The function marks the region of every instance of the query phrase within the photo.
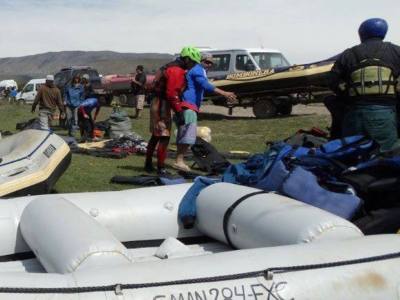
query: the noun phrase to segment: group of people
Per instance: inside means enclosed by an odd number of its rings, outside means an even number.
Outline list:
[[[364,135],[370,137],[378,143],[382,152],[391,150],[400,146],[399,137],[399,121],[397,109],[399,102],[399,90],[398,79],[400,75],[400,47],[384,40],[388,30],[388,24],[384,19],[374,18],[365,21],[361,24],[358,31],[361,43],[345,51],[337,57],[336,61],[331,71],[331,89],[335,92],[335,96],[329,97],[325,100],[325,104],[332,114],[332,137],[337,138],[354,135]]]
[[[12,103],[16,102],[17,93],[18,93],[17,89],[14,85],[13,87],[6,87],[2,92],[4,99],[10,103]]]
[[[179,170],[190,171],[190,167],[184,162],[184,157],[189,147],[196,142],[197,128],[197,116],[202,103],[205,92],[218,94],[226,98],[228,102],[236,101],[236,94],[228,92],[215,87],[208,81],[206,71],[213,66],[213,58],[211,54],[201,54],[200,50],[194,47],[184,47],[177,59],[160,68],[152,84],[154,95],[150,108],[150,123],[151,137],[148,144],[145,165],[145,169],[150,172],[155,170],[152,163],[153,152],[157,149],[157,173],[166,174],[165,161],[167,157],[167,150],[171,134],[172,121],[174,121],[178,129],[177,134],[177,157],[173,167]],[[74,136],[76,129],[80,129],[82,141],[87,141],[93,137],[94,124],[100,109],[100,103],[94,95],[88,74],[85,74],[81,77],[77,76],[73,77],[70,84],[63,92],[63,98],[60,90],[54,85],[54,76],[50,75],[46,76],[46,83],[40,88],[32,105],[32,113],[39,105],[39,120],[41,129],[49,129],[49,120],[52,120],[57,108],[60,110],[60,118],[66,118],[69,136]],[[137,65],[135,77],[132,81],[133,90],[136,96],[136,119],[141,116],[145,100],[146,76],[143,65]],[[91,113],[95,108],[94,118]]]
[[[376,141],[380,146],[382,152],[388,151],[400,146],[399,135],[400,123],[398,114],[400,85],[398,81],[400,74],[400,47],[384,40],[388,30],[388,24],[384,19],[372,18],[363,22],[359,28],[360,44],[346,50],[338,56],[332,69],[330,86],[336,95],[326,99],[326,104],[332,115],[332,137],[337,138],[355,135],[364,135]],[[236,100],[236,95],[214,87],[207,79],[206,71],[213,65],[212,54],[203,54],[195,47],[184,47],[176,60],[165,65],[157,73],[154,82],[155,97],[152,102],[150,109],[151,113],[150,128],[152,135],[149,141],[146,158],[145,169],[150,172],[155,170],[152,161],[153,153],[157,148],[157,170],[159,174],[165,173],[165,161],[170,138],[172,121],[174,120],[178,129],[176,141],[177,147],[177,156],[173,167],[179,170],[190,171],[190,167],[184,162],[184,157],[189,147],[195,143],[196,139],[197,117],[205,92],[218,94],[226,98],[228,102]],[[174,116],[172,120],[171,111]]]
[[[190,167],[185,162],[184,157],[189,147],[196,142],[198,114],[202,103],[205,92],[210,93],[215,93],[226,98],[228,102],[236,101],[236,96],[234,93],[225,91],[215,87],[208,81],[206,71],[213,65],[213,60],[210,54],[202,54],[198,48],[192,47],[185,47],[181,50],[179,58],[163,66],[156,74],[153,84],[155,96],[151,103],[150,112],[150,130],[152,135],[149,141],[146,155],[145,168],[146,172],[151,172],[155,170],[152,161],[154,151],[157,149],[157,173],[161,175],[166,174],[165,161],[167,157],[167,150],[171,134],[172,121],[174,121],[178,129],[176,141],[177,147],[177,156],[173,168],[184,171],[190,171]]]
[[[65,88],[63,96],[58,88],[54,83],[54,75],[46,75],[46,83],[40,87],[32,105],[32,113],[35,112],[37,106],[39,106],[39,115],[40,129],[49,130],[49,123],[53,118],[58,106],[60,113],[60,118],[66,118],[66,125],[70,136],[74,136],[76,130],[80,128],[81,138],[82,142],[93,139],[94,124],[100,109],[100,104],[98,100],[94,95],[93,89],[90,83],[90,78],[88,74],[84,74],[82,77],[78,76],[74,76],[69,86]],[[92,118],[92,110],[95,110],[95,114]]]
[[[384,19],[375,18],[364,21],[359,28],[360,44],[346,50],[338,56],[331,72],[331,87],[336,96],[327,98],[325,103],[332,114],[332,137],[341,137],[355,135],[365,135],[373,139],[380,145],[381,151],[387,151],[399,146],[397,109],[399,93],[398,80],[400,73],[400,47],[391,43],[383,41],[388,30],[388,24]],[[177,147],[177,156],[173,168],[190,172],[190,168],[185,162],[184,157],[189,147],[196,142],[197,121],[199,112],[205,93],[216,93],[231,102],[236,100],[236,94],[217,88],[208,81],[207,71],[213,64],[212,55],[205,53],[194,47],[184,47],[177,59],[165,65],[156,73],[152,86],[154,94],[150,108],[150,125],[151,137],[148,144],[145,165],[145,170],[149,172],[155,171],[152,160],[153,154],[157,149],[157,173],[166,174],[165,164],[173,120],[178,128],[176,141]],[[94,122],[100,109],[99,101],[94,97],[89,78],[86,73],[82,78],[75,76],[70,85],[64,92],[63,100],[60,91],[54,84],[54,77],[50,75],[46,77],[46,84],[41,87],[32,106],[32,113],[38,104],[41,128],[48,129],[48,123],[58,106],[62,116],[66,113],[70,136],[79,127],[84,140],[93,137]],[[136,118],[141,116],[145,99],[146,76],[142,65],[136,67],[136,75],[132,82],[136,97]],[[94,119],[90,114],[96,108]]]

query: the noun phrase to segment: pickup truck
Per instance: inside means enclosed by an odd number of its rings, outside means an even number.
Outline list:
[[[54,83],[60,90],[63,95],[66,87],[71,84],[72,77],[78,76],[82,77],[85,74],[89,74],[90,82],[92,86],[96,96],[102,104],[109,104],[112,99],[112,95],[108,94],[105,90],[102,85],[101,78],[97,70],[93,68],[86,66],[73,66],[67,67],[62,69],[54,75],[55,79]]]
[[[299,66],[291,65],[280,51],[271,49],[244,48],[246,49],[227,49],[223,50],[209,49],[201,49],[202,51],[213,55],[214,64],[207,74],[210,80],[213,80],[215,85],[223,89],[235,92],[238,96],[238,102],[229,105],[224,98],[212,95],[206,96],[216,105],[229,107],[229,113],[232,114],[234,107],[251,107],[256,118],[270,118],[278,115],[285,116],[291,114],[293,105],[320,102],[323,97],[330,93],[326,82],[332,61],[327,62],[303,65]]]

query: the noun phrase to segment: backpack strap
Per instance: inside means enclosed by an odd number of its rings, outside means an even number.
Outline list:
[[[338,149],[332,152],[327,152],[325,148],[325,144],[323,145],[319,148],[322,152],[327,154],[340,151],[343,151],[353,146],[365,143],[366,142],[372,140],[365,136],[362,136],[360,139],[350,142],[347,141],[345,137],[343,137],[339,139],[341,142],[342,146]],[[334,141],[330,141],[326,144],[333,142]]]

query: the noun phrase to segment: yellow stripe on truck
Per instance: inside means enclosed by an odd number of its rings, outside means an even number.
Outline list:
[[[299,69],[299,70],[294,67],[290,70],[277,73],[273,73],[262,71],[264,70],[259,71],[247,72],[229,75],[228,78],[230,79],[218,80],[212,82],[217,87],[226,86],[230,86],[238,84],[242,84],[244,82],[258,82],[289,78],[309,76],[318,74],[323,73],[329,72],[333,66],[333,63],[328,65],[315,67],[310,67],[306,69]]]

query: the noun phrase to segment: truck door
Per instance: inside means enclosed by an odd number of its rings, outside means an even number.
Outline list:
[[[36,83],[35,86],[34,90],[33,97],[32,101],[34,101],[34,99],[36,96],[38,92],[38,91],[43,84],[39,83]]]
[[[33,83],[30,83],[25,86],[21,94],[21,99],[22,97],[25,101],[26,102],[33,102],[36,95],[35,86]]]
[[[238,72],[243,72],[256,70],[256,67],[254,63],[248,54],[238,54],[236,55],[235,66],[235,71]]]

